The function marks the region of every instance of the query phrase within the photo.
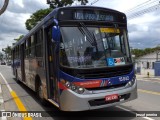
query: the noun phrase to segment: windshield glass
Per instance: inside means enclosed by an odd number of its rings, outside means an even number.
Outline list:
[[[60,63],[61,65],[66,67],[83,68],[93,68],[102,67],[113,66],[124,65],[130,63],[131,61],[129,53],[129,49],[128,45],[127,34],[125,29],[114,28],[110,28],[88,27],[82,26],[80,27],[61,27],[61,31],[62,37],[60,45]]]

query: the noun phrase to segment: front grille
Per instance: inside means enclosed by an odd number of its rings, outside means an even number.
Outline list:
[[[133,69],[133,65],[131,63],[130,65],[118,66],[113,67],[97,68],[83,69],[69,68],[61,67],[61,70],[65,72],[70,75],[74,76],[78,78],[85,79],[92,79],[103,78],[107,78],[119,76],[125,75],[131,73],[132,69]]]
[[[132,71],[132,67],[113,67],[115,68],[105,69],[96,70],[92,69],[87,71],[89,72],[81,71],[78,73],[77,73],[76,77],[81,78],[89,79],[102,78],[108,78],[113,77],[120,76],[128,74]]]
[[[108,101],[110,102],[105,101],[105,98],[92,100],[89,101],[90,106],[98,106],[112,103],[119,102],[120,100],[121,99],[126,100],[130,97],[130,93],[122,95],[120,95],[118,100]]]

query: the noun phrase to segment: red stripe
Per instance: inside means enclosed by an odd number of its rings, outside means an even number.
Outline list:
[[[91,88],[100,87],[100,85],[102,81],[103,80],[88,80],[90,81],[78,82],[74,82],[75,85],[80,86],[86,88]]]
[[[68,89],[65,85],[60,82],[57,84],[59,85],[59,89],[65,90]]]

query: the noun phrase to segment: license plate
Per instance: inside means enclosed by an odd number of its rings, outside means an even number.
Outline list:
[[[119,99],[118,94],[111,94],[113,95],[109,95],[105,97],[106,102],[107,101],[111,101],[118,100]]]

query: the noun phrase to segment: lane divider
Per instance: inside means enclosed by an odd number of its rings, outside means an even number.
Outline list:
[[[147,93],[156,95],[160,95],[160,92],[148,91],[149,90],[138,89],[139,92]]]
[[[12,90],[12,89],[3,75],[0,73],[0,75],[3,79],[5,83],[8,88],[11,95],[19,110],[19,111],[23,113],[23,112],[27,113],[27,110],[23,104],[20,99],[17,95],[15,91]],[[32,120],[32,117],[24,117],[24,120]]]

